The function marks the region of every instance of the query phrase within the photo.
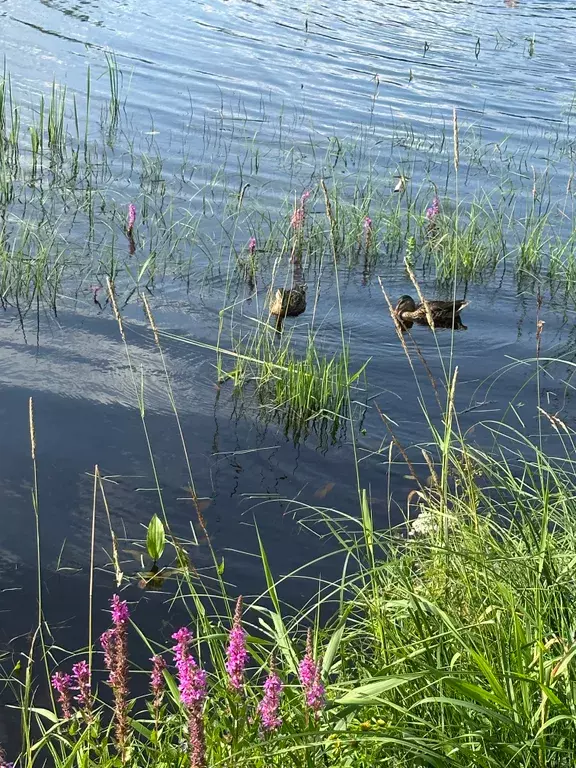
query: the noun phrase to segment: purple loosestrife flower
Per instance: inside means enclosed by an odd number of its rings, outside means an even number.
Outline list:
[[[437,196],[435,196],[430,207],[426,211],[426,217],[431,223],[436,217],[440,212],[440,204],[439,200]]]
[[[150,683],[153,696],[153,705],[155,721],[158,723],[160,710],[162,704],[165,686],[164,670],[166,669],[166,663],[163,657],[159,655],[156,655],[151,658],[153,664]]]
[[[69,719],[72,715],[71,709],[72,697],[72,679],[71,675],[60,672],[56,672],[51,679],[52,687],[58,692],[58,701],[61,707],[64,718]]]
[[[173,649],[175,661],[179,679],[179,690],[182,703],[186,706],[190,707],[203,702],[206,696],[206,685],[207,677],[205,671],[199,668],[189,649],[193,634],[187,628],[183,627],[171,636],[177,641]]]
[[[248,249],[251,256],[253,256],[255,252],[257,244],[256,238],[252,236],[249,240],[248,245]]]
[[[299,664],[299,676],[300,682],[303,687],[307,706],[313,710],[316,714],[323,708],[325,699],[325,690],[320,678],[320,664],[314,660],[312,644],[312,634],[309,628],[307,637],[306,652],[304,657]]]
[[[189,710],[190,713],[188,726],[189,730],[189,740],[190,762],[191,768],[205,768],[206,764],[206,748],[201,706],[196,706]]]
[[[14,768],[14,764],[10,762],[7,761],[5,753],[1,745],[0,746],[0,768]]]
[[[104,654],[104,663],[107,670],[111,673],[115,666],[115,650],[116,634],[115,629],[110,629],[101,634],[100,641]],[[107,682],[110,684],[110,677]]]
[[[370,248],[372,236],[372,219],[368,216],[366,216],[363,223],[365,245],[365,249],[367,252]]]
[[[303,225],[305,217],[305,209],[301,206],[294,210],[294,212],[291,218],[291,225],[293,229],[297,231],[301,229]]]
[[[268,676],[264,684],[264,695],[262,699],[258,704],[257,711],[261,721],[262,727],[266,731],[270,731],[278,729],[282,724],[282,720],[279,714],[280,708],[280,703],[283,685],[276,671],[274,659],[272,659]]]
[[[230,686],[237,690],[242,690],[244,682],[244,670],[249,657],[246,647],[246,634],[242,626],[242,596],[239,596],[236,606],[232,628],[230,632],[227,653],[226,669],[228,673]]]
[[[79,693],[74,698],[87,715],[90,715],[92,701],[91,696],[91,676],[90,669],[86,661],[82,661],[72,665],[72,670],[73,682],[72,689]]]
[[[118,595],[113,595],[111,601],[112,619],[114,627],[106,631],[100,638],[104,654],[104,662],[109,673],[108,684],[112,689],[114,696],[114,715],[116,735],[116,740],[123,762],[128,738],[128,663],[127,630],[129,618],[129,610],[126,601],[121,601]]]
[[[206,672],[199,667],[190,652],[189,647],[192,640],[192,634],[188,628],[183,627],[171,636],[177,642],[173,648],[175,664],[177,669],[181,702],[188,709],[189,719],[189,748],[191,764],[191,768],[203,768],[206,764],[206,752],[202,714],[202,706],[207,694],[207,679]]]
[[[128,204],[127,226],[126,228],[128,233],[132,233],[133,228],[136,220],[136,206],[132,203]]]
[[[298,207],[294,210],[291,220],[291,224],[292,228],[296,231],[300,231],[303,227],[305,219],[305,204],[310,196],[310,193],[307,189],[302,195],[300,199],[300,203]]]

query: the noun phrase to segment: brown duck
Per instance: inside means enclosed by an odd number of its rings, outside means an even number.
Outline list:
[[[426,302],[434,327],[465,329],[458,314],[469,304],[466,300],[445,301],[439,300],[431,300]],[[397,320],[403,327],[409,329],[413,323],[429,326],[428,314],[424,303],[416,304],[413,298],[408,295],[403,295],[397,302],[394,312]]]
[[[270,302],[270,313],[278,318],[276,326],[280,330],[283,319],[287,316],[297,316],[303,313],[306,308],[306,295],[307,285],[303,283],[290,288],[278,288],[275,293]]]

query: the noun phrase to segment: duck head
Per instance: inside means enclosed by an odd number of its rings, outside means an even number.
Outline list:
[[[402,295],[398,301],[395,308],[395,312],[399,317],[405,312],[412,312],[416,310],[416,305],[412,297],[408,295]]]

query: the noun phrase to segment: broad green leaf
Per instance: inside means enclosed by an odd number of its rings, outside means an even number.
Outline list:
[[[163,524],[156,514],[154,515],[150,521],[147,531],[146,545],[148,554],[155,564],[162,556],[165,546],[166,538]]]

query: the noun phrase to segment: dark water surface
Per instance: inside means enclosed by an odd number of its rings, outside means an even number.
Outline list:
[[[531,176],[546,167],[551,146],[567,139],[574,91],[576,10],[569,1],[340,0],[332,2],[149,0],[0,0],[0,44],[21,102],[35,104],[55,80],[84,95],[88,64],[93,72],[93,109],[99,110],[108,92],[103,63],[105,50],[113,50],[123,74],[123,131],[150,145],[150,157],[162,156],[162,184],[179,212],[199,209],[193,186],[221,167],[232,189],[247,183],[263,217],[306,188],[314,168],[313,146],[335,137],[345,144],[369,125],[373,184],[394,185],[389,147],[415,135],[410,172],[433,181],[436,156],[426,143],[451,132],[452,107],[459,110],[463,138],[526,155],[517,185],[530,190]],[[6,591],[0,597],[2,643],[29,629],[35,619],[34,520],[30,499],[32,473],[28,427],[28,398],[35,403],[42,551],[50,620],[66,625],[70,646],[85,643],[84,624],[72,620],[85,615],[94,464],[104,474],[112,517],[128,551],[159,506],[125,349],[109,306],[100,309],[93,303],[90,283],[60,287],[57,316],[42,307],[23,318],[12,304],[0,316],[0,571]],[[245,593],[257,591],[262,579],[256,559],[239,553],[257,551],[253,521],[258,521],[275,573],[280,575],[323,553],[323,545],[296,525],[286,498],[329,505],[354,515],[357,508],[356,480],[349,433],[331,447],[313,435],[297,444],[252,407],[241,407],[228,386],[216,387],[215,355],[209,350],[167,339],[164,347],[198,494],[208,500],[203,513],[216,551],[225,557],[227,579]],[[377,522],[398,521],[410,485],[403,465],[387,466],[389,437],[374,406],[378,405],[395,423],[397,436],[409,446],[429,439],[414,379],[394,330],[376,278],[380,274],[391,296],[413,291],[401,264],[387,263],[366,276],[356,264],[340,270],[345,327],[355,368],[370,358],[365,416],[358,434],[362,485],[371,489]],[[502,269],[495,280],[463,286],[472,305],[465,311],[466,332],[438,334],[438,347],[459,367],[458,407],[465,430],[486,417],[502,418],[510,400],[516,398],[519,430],[536,432],[535,391],[531,366],[510,366],[490,389],[494,374],[515,361],[534,357],[536,348],[536,286],[521,287],[511,272]],[[160,359],[136,297],[126,303],[127,338],[136,367],[145,373],[146,421],[168,512],[175,534],[191,540],[199,527],[187,493],[188,475]],[[226,267],[213,267],[210,246],[195,249],[193,266],[184,277],[168,270],[149,296],[159,328],[211,345],[217,343],[219,311],[225,303]],[[547,298],[542,309],[544,354],[573,348],[573,311]],[[333,275],[320,270],[307,280],[319,284],[324,348],[337,352],[341,339]],[[99,188],[103,199],[124,207],[144,186],[120,151],[115,153],[116,172]],[[570,366],[557,366],[544,385],[550,409],[572,425],[575,412],[570,396]],[[414,332],[435,374],[442,374],[436,339],[423,328]],[[552,194],[564,195],[572,167],[566,155],[553,164]],[[97,529],[97,564],[105,566],[111,549],[104,512]],[[241,165],[252,135],[259,148],[259,165]],[[100,573],[98,608],[113,589],[113,577]],[[190,549],[197,568],[211,564],[205,544]],[[185,155],[198,172],[191,182],[178,177]],[[474,171],[464,186],[482,188],[484,176]],[[293,584],[287,596],[296,604],[307,590]],[[144,606],[136,618],[153,629],[150,610]],[[224,217],[222,198],[215,197],[214,220]],[[139,564],[126,553],[126,572],[136,573]],[[83,244],[83,231],[69,227],[70,237]],[[307,317],[302,316],[296,336],[305,338]],[[419,274],[430,296],[435,284]],[[389,486],[399,507],[387,501]],[[331,574],[329,564],[312,570]]]

